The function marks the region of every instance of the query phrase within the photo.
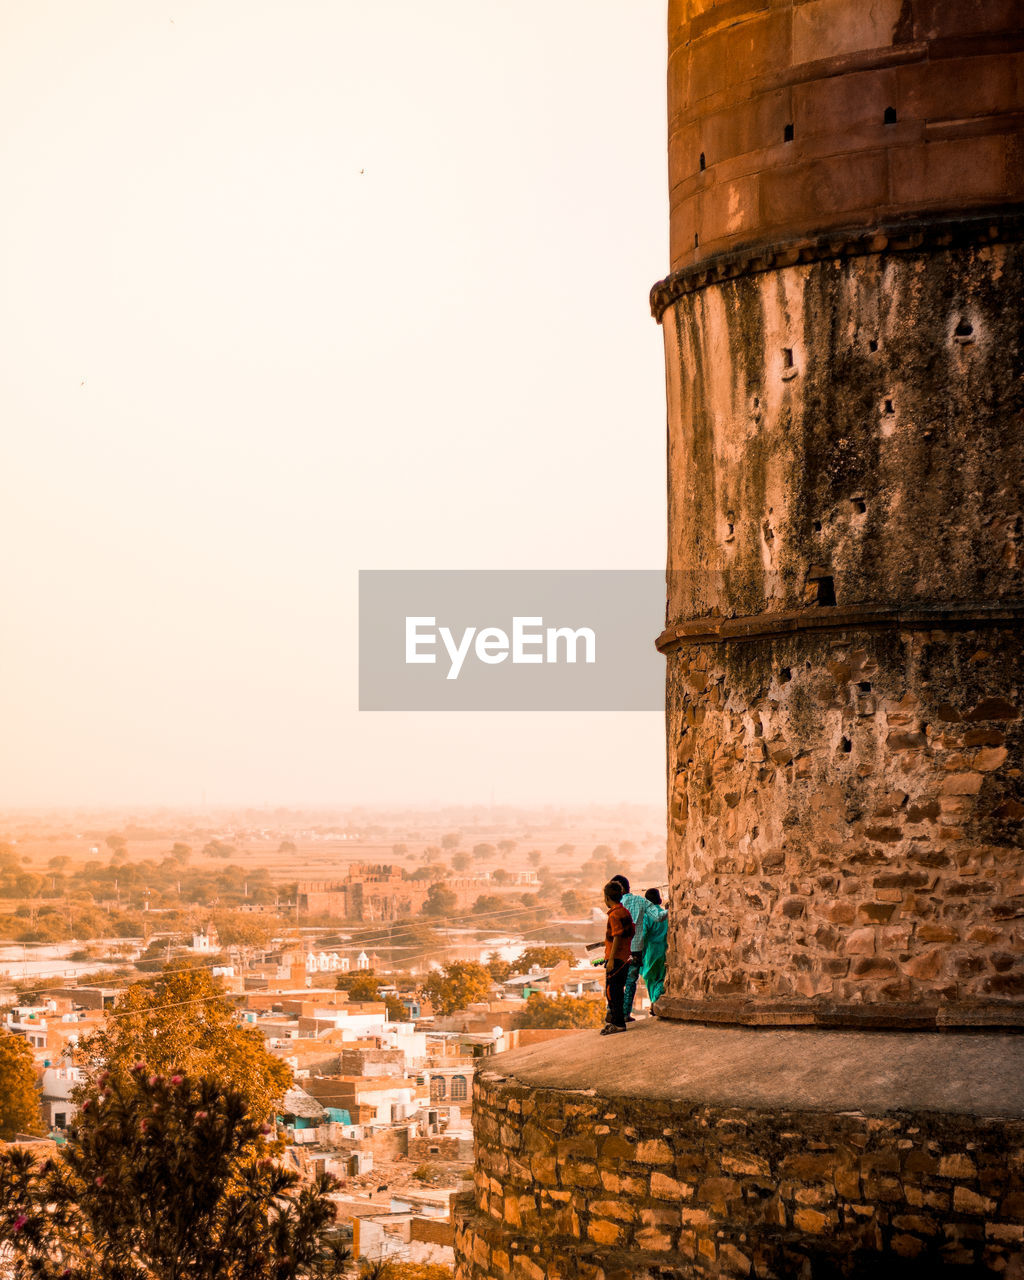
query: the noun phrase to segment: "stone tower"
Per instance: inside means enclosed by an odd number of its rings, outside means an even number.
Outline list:
[[[670,5],[670,171],[673,274],[653,291],[665,334],[670,430],[669,626],[658,644],[668,656],[668,738],[674,923],[667,1016],[735,1021],[971,1025],[1017,1019],[1023,1001],[1024,767],[1024,194],[1024,6],[984,0],[813,0],[809,3],[675,2]]]
[[[671,927],[667,990],[653,1019],[605,1042],[588,1033],[500,1056],[476,1077],[474,1111],[478,1148],[474,1195],[459,1210],[459,1280],[737,1277],[1024,1276],[1024,620],[1024,7],[1019,0],[669,0],[669,117],[672,272],[651,294],[665,336],[669,437],[668,614],[659,645],[667,659]]]

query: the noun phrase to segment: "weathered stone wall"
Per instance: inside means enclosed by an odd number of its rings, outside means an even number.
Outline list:
[[[479,1142],[474,1196],[459,1208],[456,1280],[613,1280],[696,1277],[863,1277],[998,1274],[1020,1249],[1024,1234],[1024,1123],[923,1113],[891,1115],[784,1113],[526,1087],[488,1071],[475,1084],[474,1125]]]
[[[1024,251],[1013,241],[830,259],[721,282],[678,297],[665,313],[670,420],[669,625],[660,642],[667,653],[672,923],[665,1014],[754,1020],[853,1017],[933,1016],[963,1022],[1013,1016],[1007,1005],[1024,1001],[1024,540]]]
[[[1024,594],[1024,217],[1001,224],[1008,241],[836,257],[706,285],[677,299],[663,314],[669,418],[669,621],[799,609],[818,602],[823,579],[831,577],[838,606],[992,605]],[[988,223],[961,225],[958,235],[988,239]],[[940,226],[939,240],[955,232]]]
[[[665,1014],[682,1013],[671,997],[712,1002],[700,1015],[714,1016],[736,1001],[810,999],[824,1006],[914,1002],[941,1008],[941,1020],[970,1022],[994,1002],[1019,1001],[1024,993],[1024,885],[1020,836],[1024,814],[1024,779],[1019,765],[1024,737],[1024,671],[1018,634],[989,627],[983,632],[828,631],[724,645],[686,646],[671,658],[669,693],[670,749],[673,757],[671,958]]]

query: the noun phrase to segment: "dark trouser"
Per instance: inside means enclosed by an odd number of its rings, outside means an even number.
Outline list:
[[[606,963],[606,997],[608,1008],[607,1022],[615,1026],[624,1028],[626,1024],[623,1008],[623,998],[629,965],[628,961],[609,959]]]
[[[634,1000],[643,958],[643,952],[632,952],[625,983],[623,1006],[624,1018],[630,1016]]]

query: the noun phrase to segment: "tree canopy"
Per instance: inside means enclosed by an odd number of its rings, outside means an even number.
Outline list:
[[[550,969],[562,961],[566,961],[572,965],[576,963],[575,953],[570,949],[563,946],[552,945],[528,947],[516,960],[512,961],[511,969],[512,973],[526,974],[533,968]]]
[[[35,1071],[32,1052],[26,1040],[22,1037],[6,1031],[0,1031],[0,1139],[9,1140],[18,1133],[41,1134],[43,1130],[39,1094],[35,1084]]]
[[[140,1063],[132,1069],[129,1082],[102,1075],[83,1105],[61,1154],[43,1166],[23,1147],[0,1155],[0,1237],[8,1239],[14,1277],[39,1280],[278,1280],[318,1280],[345,1275],[347,1251],[328,1245],[324,1234],[335,1216],[326,1176],[300,1189],[298,1175],[275,1164],[263,1139],[270,1129],[253,1118],[245,1096],[210,1077],[165,1076]]]
[[[601,1026],[605,1022],[606,1007],[604,1001],[566,996],[548,996],[535,992],[527,1000],[526,1007],[516,1015],[515,1024],[516,1029],[536,1028],[585,1028]]]
[[[464,1008],[473,1003],[488,1000],[493,980],[485,966],[472,962],[456,961],[444,966],[443,971],[431,973],[423,982],[423,991],[430,1000],[434,1010],[444,1016]]]
[[[443,916],[451,913],[457,905],[457,897],[455,893],[447,889],[440,883],[434,883],[429,886],[426,900],[422,908],[423,914],[430,916]]]
[[[204,969],[167,973],[150,982],[132,984],[122,992],[104,1025],[81,1042],[80,1052],[92,1077],[108,1071],[114,1081],[128,1082],[133,1064],[144,1060],[152,1070],[216,1076],[243,1096],[252,1115],[260,1121],[269,1116],[291,1081],[291,1070],[267,1051],[260,1033],[237,1023],[234,1009],[224,997],[220,983]]]

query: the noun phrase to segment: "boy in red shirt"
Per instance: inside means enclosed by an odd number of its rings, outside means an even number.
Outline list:
[[[612,881],[604,887],[604,898],[608,913],[605,941],[606,997],[608,1008],[606,1025],[600,1034],[607,1035],[624,1032],[626,1028],[623,1007],[623,996],[630,963],[631,943],[636,928],[630,912],[620,904],[624,891],[619,883]]]

